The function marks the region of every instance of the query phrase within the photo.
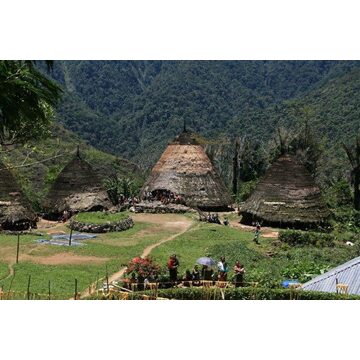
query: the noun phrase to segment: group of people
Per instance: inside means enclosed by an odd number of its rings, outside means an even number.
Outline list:
[[[217,213],[212,214],[212,213],[209,212],[209,213],[205,215],[200,213],[200,221],[205,221],[210,223],[221,224],[220,218],[219,217]],[[229,221],[227,217],[224,217],[223,224],[224,225],[229,225]]]
[[[226,261],[224,256],[222,256],[217,264],[217,271],[214,271],[213,267],[206,265],[202,265],[201,270],[196,264],[191,272],[188,268],[186,271],[180,282],[183,286],[188,287],[192,284],[194,286],[201,286],[201,280],[210,281],[228,281],[229,266]],[[178,284],[179,280],[178,275],[179,262],[175,253],[169,257],[167,265],[169,271],[169,275],[170,281],[173,286]],[[236,261],[234,267],[233,266],[234,276],[233,281],[236,287],[240,287],[244,286],[244,279],[245,269],[243,265],[238,261]]]
[[[126,197],[124,194],[120,194],[119,199],[119,205],[124,206],[130,206],[130,207],[135,205],[139,203],[139,199],[138,198],[134,196],[130,197]]]
[[[166,205],[170,203],[177,204],[181,204],[185,203],[181,195],[177,194],[174,193],[169,190],[155,190],[157,191],[150,192],[150,191],[145,193],[143,197],[143,200],[150,201],[159,201]]]

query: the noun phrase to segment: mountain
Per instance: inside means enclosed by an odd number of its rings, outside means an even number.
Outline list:
[[[321,134],[325,134],[332,140],[343,138],[344,131],[336,125],[341,117],[342,128],[354,125],[352,117],[356,116],[341,105],[344,96],[336,94],[338,84],[343,95],[350,94],[355,96],[356,85],[360,62],[352,61],[56,61],[53,77],[61,83],[65,91],[64,98],[57,114],[58,122],[98,149],[127,158],[147,168],[156,161],[167,144],[181,129],[185,120],[191,129],[210,139],[245,135],[252,139],[268,139],[273,136],[275,127],[282,123],[292,126],[300,120],[294,116],[282,115],[290,107],[309,104],[317,114],[314,123]]]

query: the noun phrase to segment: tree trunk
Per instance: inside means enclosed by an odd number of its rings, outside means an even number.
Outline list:
[[[233,161],[233,175],[232,188],[232,192],[236,195],[238,190],[238,186],[239,168],[239,148],[240,146],[239,141],[237,138],[235,141],[235,145]]]
[[[355,169],[354,184],[354,207],[356,210],[360,210],[360,168],[356,168],[358,169]]]

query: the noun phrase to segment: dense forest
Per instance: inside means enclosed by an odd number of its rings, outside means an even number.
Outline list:
[[[336,126],[340,115],[342,127],[346,127],[349,121],[352,129],[355,115],[351,110],[351,104],[357,101],[357,87],[359,83],[358,62],[314,61],[57,61],[55,65],[54,76],[65,88],[64,100],[58,111],[58,121],[97,148],[140,162],[146,166],[153,165],[168,141],[181,129],[184,119],[191,129],[210,139],[245,135],[254,139],[270,138],[277,124],[284,122],[291,127],[300,120],[285,113],[288,107],[298,107],[307,104],[314,108],[313,118],[315,126],[321,124],[319,131],[334,141],[344,135],[343,129]]]

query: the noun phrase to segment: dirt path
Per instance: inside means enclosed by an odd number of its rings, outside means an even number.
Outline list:
[[[266,227],[262,227],[261,230],[261,237],[268,238],[274,238],[274,239],[278,238],[279,232],[273,229],[274,228]],[[254,232],[254,227],[252,226],[245,225],[240,223],[236,220],[233,220],[229,222],[231,227],[239,229],[243,231],[250,232]]]
[[[174,219],[174,216],[170,214],[135,214],[131,217],[133,217],[134,221],[143,222],[159,225],[161,225],[157,228],[159,232],[164,229],[170,229],[176,233],[170,236],[165,238],[154,244],[150,245],[145,248],[140,256],[143,258],[150,255],[151,251],[162,244],[167,242],[173,240],[184,233],[190,228],[193,223],[192,220],[184,216]],[[109,276],[109,283],[119,280],[124,274],[126,270],[126,267],[123,267],[117,272]],[[80,298],[88,297],[90,294],[88,287],[84,292],[81,293]],[[94,282],[91,287],[95,286]]]

